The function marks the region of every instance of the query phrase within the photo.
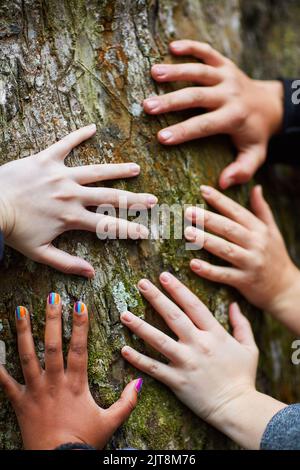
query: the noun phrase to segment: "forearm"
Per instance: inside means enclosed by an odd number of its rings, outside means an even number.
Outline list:
[[[240,446],[246,449],[259,449],[262,437],[270,421],[276,413],[287,406],[287,405],[255,390],[254,390],[233,400],[220,410],[218,412],[215,419],[210,423],[230,438]]]

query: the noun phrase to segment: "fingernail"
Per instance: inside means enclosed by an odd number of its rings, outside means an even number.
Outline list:
[[[154,109],[159,108],[160,103],[158,99],[152,98],[149,99],[145,100],[144,103],[147,107],[149,111],[150,110],[153,111]]]
[[[135,388],[138,394],[141,390],[143,385],[143,380],[142,378],[138,378],[135,385]]]
[[[25,319],[27,317],[28,311],[26,308],[27,307],[22,306],[18,306],[15,311],[17,319],[20,320]]]
[[[157,197],[153,196],[149,196],[147,199],[147,203],[149,207],[150,206],[151,207],[156,205],[158,201]]]
[[[122,353],[122,354],[126,355],[129,354],[131,348],[128,346],[124,346],[121,351]]]
[[[234,179],[233,177],[229,177],[225,179],[225,183],[226,187],[227,188],[234,184]]]
[[[56,293],[50,293],[48,296],[48,304],[51,305],[59,305],[60,303],[60,295]]]
[[[172,139],[173,135],[171,131],[167,130],[163,130],[159,132],[159,137],[163,139],[164,141],[168,141],[168,140]]]
[[[195,227],[187,227],[185,230],[185,236],[188,240],[192,240],[191,241],[196,239],[197,232],[196,231]]]
[[[195,259],[191,260],[190,264],[191,268],[199,270],[202,268],[202,263],[198,259]]]
[[[134,163],[130,164],[130,170],[133,175],[136,175],[140,173],[140,166]]]
[[[160,276],[160,280],[167,283],[168,282],[170,282],[172,278],[170,274],[167,272],[163,272]]]
[[[181,43],[175,41],[176,42],[172,42],[170,45],[172,48],[173,49],[179,50],[183,48],[182,47]]]
[[[82,302],[81,301],[77,301],[74,306],[74,312],[79,315],[83,315],[86,311],[86,305]]]
[[[127,322],[131,320],[134,315],[130,312],[127,311],[123,312],[122,312],[120,316],[121,320]]]
[[[167,66],[159,65],[155,65],[153,68],[153,70],[157,76],[161,76],[165,74],[167,72],[168,68]]]
[[[148,228],[142,225],[139,225],[137,228],[137,232],[140,239],[148,239],[149,237],[149,230],[147,229]]]
[[[187,208],[185,212],[185,216],[189,218],[193,218],[196,217],[196,212],[195,208],[191,207]]]
[[[90,128],[92,130],[96,130],[96,124],[94,123],[92,124],[91,124],[87,127]]]
[[[145,291],[151,287],[151,283],[147,280],[146,279],[142,279],[138,284],[138,288]]]
[[[94,278],[95,274],[95,271],[94,270],[90,271],[92,270],[83,270],[81,273],[82,276],[87,278],[90,279]]]
[[[204,185],[201,185],[200,188],[201,193],[206,196],[210,195],[211,193],[212,188],[208,186]]]

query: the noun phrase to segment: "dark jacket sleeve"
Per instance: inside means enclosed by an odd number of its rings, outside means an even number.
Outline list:
[[[2,232],[0,230],[0,262],[2,258],[3,257],[4,241]]]
[[[260,446],[261,450],[300,450],[300,404],[294,404],[296,405],[291,405],[284,408],[276,414],[274,416],[269,423],[263,435]]]
[[[270,140],[267,159],[266,163],[270,164],[277,163],[281,163],[296,166],[300,165],[300,154],[299,150],[300,146],[300,79],[284,79],[282,80],[284,91],[284,113],[281,133],[275,136]]]

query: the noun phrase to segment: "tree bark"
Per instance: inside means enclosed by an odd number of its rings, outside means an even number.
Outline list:
[[[280,34],[274,39],[277,49],[273,59],[271,43],[273,30],[280,21],[280,16],[270,17],[268,7],[271,3],[278,10],[277,2],[257,1],[252,12],[243,1],[173,0],[16,0],[11,2],[0,1],[0,99],[1,133],[0,164],[36,153],[76,128],[94,121],[97,125],[97,136],[74,151],[68,160],[68,165],[134,161],[141,165],[141,175],[133,181],[113,183],[117,187],[157,194],[160,203],[203,203],[199,193],[199,184],[217,185],[219,172],[233,157],[233,150],[227,138],[216,137],[169,148],[159,145],[155,137],[158,130],[191,114],[187,113],[149,117],[142,112],[141,101],[149,95],[175,89],[173,85],[158,86],[150,78],[150,65],[160,61],[175,61],[168,52],[168,41],[177,38],[188,38],[209,41],[218,49],[239,63],[247,53],[249,70],[262,76],[271,70],[263,63],[257,64],[255,60],[256,51],[242,48],[260,39],[259,33],[252,21],[253,10],[256,20],[269,19],[265,32],[268,42],[259,53],[263,58],[263,50],[273,64],[279,56]],[[94,234],[73,232],[58,238],[57,246],[90,261],[96,269],[96,278],[92,281],[65,275],[35,263],[8,249],[1,269],[0,304],[0,337],[7,345],[7,368],[20,381],[22,377],[17,357],[14,311],[16,305],[26,305],[31,312],[34,336],[39,356],[43,361],[43,335],[46,297],[50,291],[59,292],[63,300],[64,316],[64,339],[66,347],[70,338],[72,304],[80,298],[88,305],[91,323],[89,341],[89,378],[95,400],[105,407],[113,402],[129,379],[140,374],[121,360],[120,349],[126,342],[150,354],[156,354],[140,341],[132,337],[120,324],[119,314],[126,306],[162,329],[167,330],[158,317],[142,300],[135,286],[138,279],[146,276],[155,281],[162,270],[172,271],[202,299],[227,328],[228,303],[237,298],[253,323],[262,358],[258,378],[259,388],[284,400],[297,399],[299,380],[290,364],[290,337],[242,299],[233,290],[196,278],[189,270],[190,253],[184,249],[182,240],[116,241],[101,242]],[[202,422],[182,405],[165,387],[146,377],[139,405],[128,421],[115,435],[108,446],[119,448],[126,446],[155,449],[203,449],[229,448],[234,445],[225,437]],[[4,449],[21,447],[20,435],[11,407],[1,394],[0,407],[0,447]],[[248,201],[248,186],[227,192],[245,206]],[[300,35],[291,15],[286,21],[293,35]],[[282,219],[286,230],[294,230],[293,222]],[[276,201],[278,212],[282,212],[287,202]],[[300,18],[300,7],[291,1],[284,4],[291,4]],[[296,245],[291,234],[288,241],[296,253]],[[212,258],[202,251],[197,254],[204,259]]]

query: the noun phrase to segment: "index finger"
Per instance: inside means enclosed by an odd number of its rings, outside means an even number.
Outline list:
[[[200,190],[202,195],[209,204],[216,209],[223,215],[231,219],[245,227],[249,229],[257,228],[259,225],[263,225],[262,222],[249,211],[239,204],[210,186],[201,185]]]
[[[172,331],[182,340],[187,340],[193,337],[194,330],[194,326],[190,319],[185,314],[185,313],[148,280],[142,279],[138,284],[139,289],[143,295],[166,322]]]
[[[170,49],[173,54],[180,55],[190,55],[195,57],[203,61],[207,64],[214,66],[219,66],[223,65],[225,61],[225,57],[211,46],[210,44],[197,41],[189,40],[180,40],[178,41],[174,41],[170,43]]]
[[[219,324],[207,307],[202,303],[198,297],[194,294],[183,284],[177,279],[169,273],[165,272],[160,275],[160,281],[163,286],[177,303],[181,306],[192,321],[198,328],[205,330],[209,330],[215,327]]]

